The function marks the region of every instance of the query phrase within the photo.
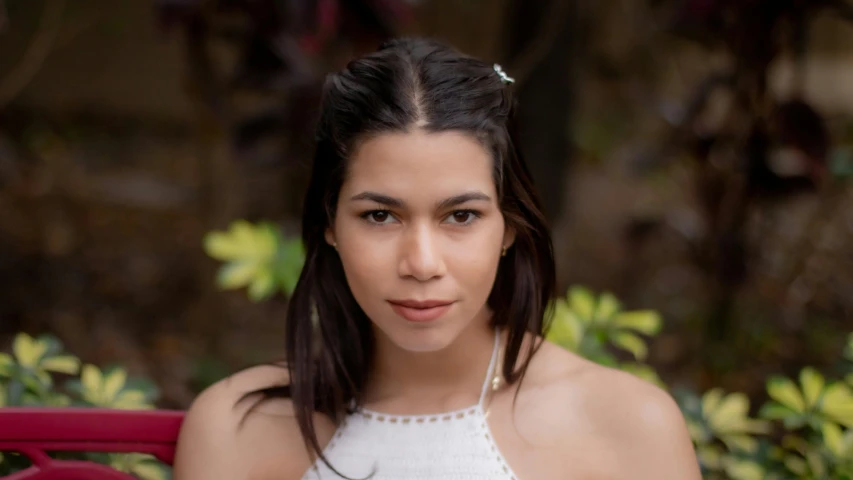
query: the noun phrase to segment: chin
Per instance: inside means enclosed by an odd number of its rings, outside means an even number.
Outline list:
[[[391,324],[374,324],[379,334],[384,336],[399,349],[415,353],[427,353],[440,351],[448,347],[457,338],[460,329],[453,325],[433,323],[428,325],[408,324],[400,320]]]

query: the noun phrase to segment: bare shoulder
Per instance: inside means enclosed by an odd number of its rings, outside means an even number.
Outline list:
[[[288,383],[286,369],[273,366],[258,366],[241,371],[214,384],[198,395],[187,412],[179,435],[173,476],[177,480],[189,480],[198,478],[239,480],[244,479],[299,479],[310,466],[311,462],[298,428],[292,403],[286,399],[268,400],[258,403],[261,397],[246,394],[257,390]],[[334,426],[316,414],[315,425],[322,445],[333,432]]]
[[[562,410],[564,419],[572,425],[561,425],[562,434],[573,437],[563,445],[576,445],[578,441],[598,446],[603,455],[618,471],[612,472],[618,477],[661,480],[666,479],[701,479],[698,464],[682,413],[671,395],[657,386],[628,373],[596,364],[545,341],[540,351],[542,357],[531,362],[531,368],[538,364],[535,376],[541,386],[538,403],[547,402],[549,411]]]

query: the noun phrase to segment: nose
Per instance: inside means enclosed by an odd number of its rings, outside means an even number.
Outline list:
[[[401,251],[398,270],[400,276],[404,278],[413,278],[422,282],[441,277],[445,274],[445,267],[440,249],[440,241],[428,226],[412,226],[403,235],[400,247]]]

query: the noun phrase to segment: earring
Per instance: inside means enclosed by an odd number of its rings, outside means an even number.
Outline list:
[[[502,257],[506,256],[508,248],[509,247],[503,247],[502,250],[501,255]]]

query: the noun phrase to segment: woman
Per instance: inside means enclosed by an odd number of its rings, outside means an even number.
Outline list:
[[[680,411],[666,393],[629,375],[598,366],[543,340],[546,308],[554,290],[554,261],[550,236],[515,136],[512,80],[502,70],[428,39],[395,40],[326,79],[313,170],[304,206],[303,236],[308,258],[289,306],[286,336],[287,366],[258,366],[238,373],[206,389],[192,405],[181,430],[174,473],[177,480],[362,478],[387,479],[699,479],[698,468]]]

